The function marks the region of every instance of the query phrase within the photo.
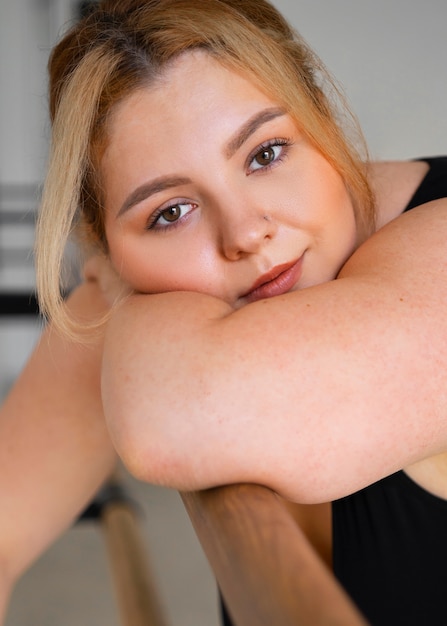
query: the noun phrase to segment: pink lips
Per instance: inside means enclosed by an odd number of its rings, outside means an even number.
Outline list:
[[[249,302],[253,302],[262,299],[273,297],[288,292],[296,283],[300,277],[302,265],[302,256],[295,262],[279,265],[274,268],[259,278],[248,292],[244,296]]]

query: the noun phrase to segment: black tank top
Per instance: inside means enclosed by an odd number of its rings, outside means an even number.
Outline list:
[[[332,506],[333,524],[333,554],[335,574],[372,626],[447,626],[447,501],[430,494],[410,479],[404,472],[400,471],[358,492],[334,502]],[[429,165],[430,169],[405,210],[409,210],[426,202],[447,196],[447,157],[424,159]]]

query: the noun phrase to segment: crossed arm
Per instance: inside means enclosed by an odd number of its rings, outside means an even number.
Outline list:
[[[243,481],[265,484],[288,498],[301,502],[324,502],[348,494],[392,472],[447,449],[447,317],[446,201],[438,201],[402,216],[379,231],[351,257],[336,281],[246,306],[234,312],[222,301],[194,293],[131,296],[113,315],[107,333],[103,371],[103,399],[107,421],[116,448],[132,472],[140,478],[185,490]]]
[[[192,293],[129,297],[111,316],[104,345],[100,335],[86,345],[71,343],[49,327],[0,411],[0,491],[2,499],[0,526],[0,615],[14,581],[60,532],[69,526],[114,467],[115,447],[132,472],[142,479],[184,490],[242,481],[262,483],[300,502],[326,501],[354,490],[401,467],[447,449],[447,323],[445,313],[447,301],[446,259],[447,201],[440,201],[405,215],[381,230],[356,252],[335,282],[253,304],[235,312],[218,299]],[[75,314],[92,319],[103,314],[106,304],[97,283],[89,282],[78,288],[67,304]]]

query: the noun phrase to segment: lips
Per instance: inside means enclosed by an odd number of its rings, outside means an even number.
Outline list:
[[[262,299],[273,297],[288,292],[296,283],[301,275],[302,263],[302,256],[299,259],[290,263],[279,265],[260,277],[254,284],[250,290],[243,296],[249,302],[253,302]]]

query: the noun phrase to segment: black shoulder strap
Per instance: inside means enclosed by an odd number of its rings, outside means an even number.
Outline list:
[[[416,160],[428,162],[429,166],[429,170],[404,211],[410,210],[415,207],[430,201],[442,198],[447,197],[447,156],[423,158]]]

